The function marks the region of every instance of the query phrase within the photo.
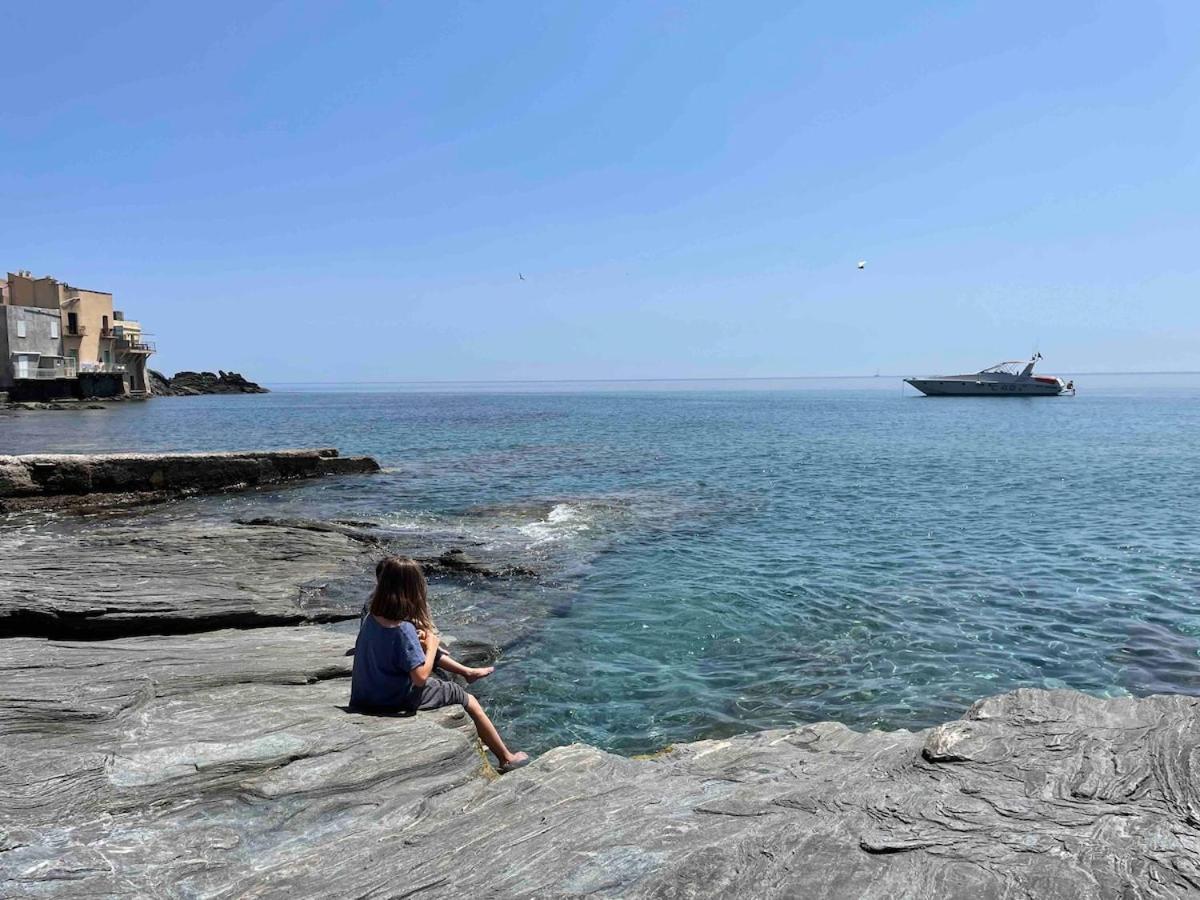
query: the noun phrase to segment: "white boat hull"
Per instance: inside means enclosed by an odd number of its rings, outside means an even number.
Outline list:
[[[1033,379],[991,380],[964,379],[956,377],[934,378],[910,378],[904,380],[928,396],[1056,396],[1062,393],[1066,387],[1060,382],[1037,381]]]

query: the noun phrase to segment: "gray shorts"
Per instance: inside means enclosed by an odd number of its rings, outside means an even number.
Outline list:
[[[457,683],[433,676],[428,679],[422,687],[412,687],[406,706],[410,711],[425,710],[432,710],[448,706],[459,705],[466,707],[469,697],[465,689]]]

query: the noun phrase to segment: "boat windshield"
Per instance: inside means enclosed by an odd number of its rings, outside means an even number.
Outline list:
[[[1006,361],[983,370],[978,374],[998,374],[1019,375],[1027,364],[1025,361]]]

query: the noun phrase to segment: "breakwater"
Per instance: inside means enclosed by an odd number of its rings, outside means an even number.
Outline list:
[[[194,453],[47,454],[0,457],[0,512],[49,506],[99,504],[121,500],[143,501],[181,494],[227,490],[242,487],[266,486],[329,475],[378,472],[379,464],[369,457],[341,457],[334,447],[269,451]]]

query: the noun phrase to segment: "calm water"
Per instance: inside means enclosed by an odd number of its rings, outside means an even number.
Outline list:
[[[447,613],[486,622],[490,604],[524,605],[537,627],[504,651],[499,671],[479,693],[519,745],[538,749],[578,739],[625,752],[649,751],[670,742],[830,718],[855,726],[919,727],[957,716],[979,696],[1018,686],[1067,686],[1103,694],[1199,691],[1200,376],[1081,378],[1078,398],[927,399],[903,393],[894,379],[711,385],[693,384],[494,391],[283,391],[260,397],[168,398],[102,412],[24,414],[0,419],[0,452],[97,449],[228,449],[328,444],[378,457],[388,470],[380,477],[341,479],[267,497],[213,499],[212,504],[272,503],[323,517],[368,517],[406,536],[432,531],[542,569],[544,585],[485,586],[465,601],[448,585],[438,597]]]

